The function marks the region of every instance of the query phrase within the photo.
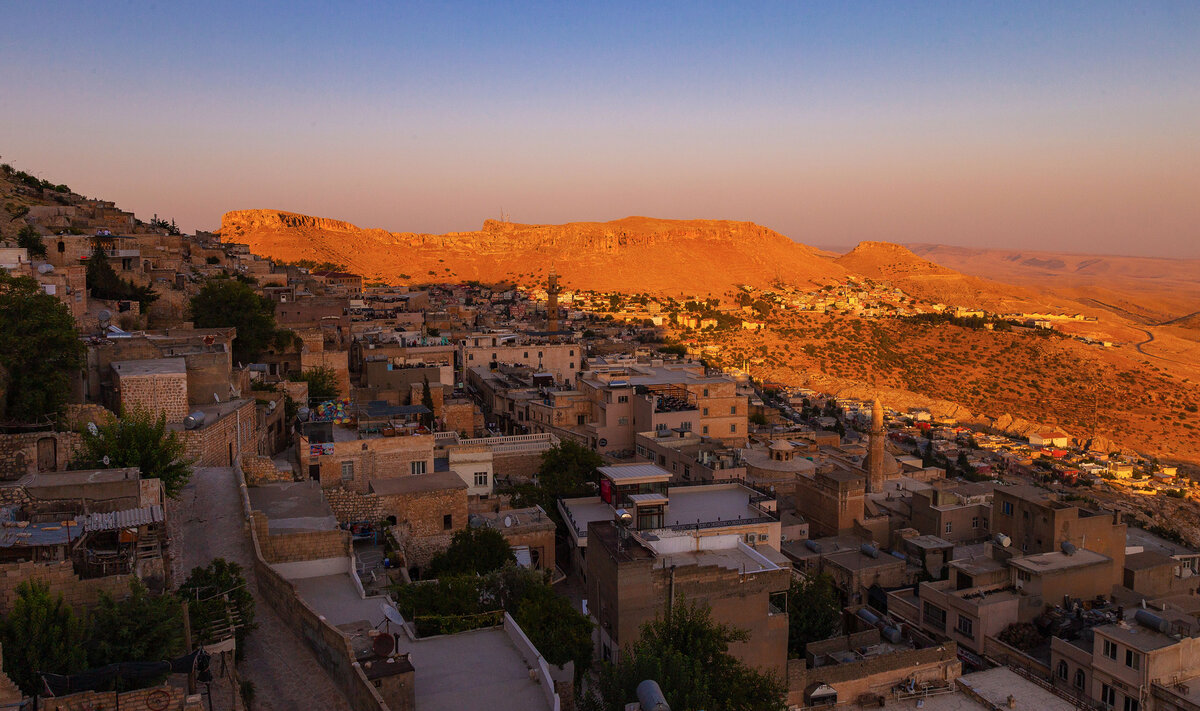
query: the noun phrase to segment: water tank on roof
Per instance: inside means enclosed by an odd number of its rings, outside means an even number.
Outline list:
[[[645,680],[637,686],[637,695],[642,711],[670,711],[670,708],[660,687],[654,680]]]
[[[805,546],[810,550],[814,552],[821,553],[821,546],[817,541],[809,539],[805,541]]]
[[[888,641],[894,644],[898,644],[902,638],[901,632],[897,627],[891,626],[885,626],[882,631],[882,636]]]
[[[41,274],[48,274],[54,271],[54,266],[48,263],[44,263],[37,266],[37,271]]]
[[[1139,624],[1166,634],[1169,631],[1170,627],[1168,622],[1162,618],[1146,609],[1138,609],[1135,613],[1135,619]]]
[[[205,419],[205,415],[203,411],[197,410],[185,417],[184,422],[185,429],[192,430],[203,426]]]
[[[1011,546],[1011,538],[1007,535],[1003,533],[998,533],[993,537],[993,541],[1000,546],[1006,548]]]
[[[869,624],[876,625],[881,620],[878,616],[866,608],[861,608],[854,613],[858,617]]]
[[[860,546],[860,550],[863,554],[868,556],[872,558],[879,558],[879,552],[878,548],[873,545],[865,543]]]
[[[300,407],[297,412],[297,419],[302,422],[307,422],[311,415],[311,410],[307,407]]]

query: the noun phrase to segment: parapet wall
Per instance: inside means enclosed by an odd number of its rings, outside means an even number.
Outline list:
[[[830,665],[809,669],[803,660],[789,659],[787,672],[788,704],[804,705],[803,692],[811,683],[820,682],[834,687],[838,692],[838,705],[854,703],[864,694],[878,694],[886,696],[895,685],[910,678],[917,682],[943,682],[951,684],[961,675],[961,663],[957,659],[957,645],[952,641],[940,646],[884,654],[857,662]]]
[[[99,603],[101,593],[106,593],[119,599],[129,595],[133,575],[117,575],[97,578],[81,579],[76,575],[70,561],[52,562],[24,562],[4,565],[0,570],[0,615],[7,615],[17,597],[17,588],[21,583],[32,580],[39,580],[46,583],[54,595],[61,594],[65,602],[78,613],[95,606]]]

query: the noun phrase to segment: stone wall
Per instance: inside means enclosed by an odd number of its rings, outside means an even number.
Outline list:
[[[957,644],[948,642],[942,646],[902,651],[880,655],[856,662],[823,666],[809,670],[803,660],[789,659],[787,669],[788,704],[804,705],[803,692],[811,683],[818,682],[830,685],[838,691],[838,705],[854,703],[864,694],[878,694],[887,696],[894,685],[910,677],[917,682],[943,682],[951,686],[961,673],[961,663],[957,659]]]
[[[349,556],[351,552],[351,536],[349,532],[339,529],[324,531],[310,531],[282,534],[269,534],[269,524],[265,514],[256,511],[252,513],[253,527],[261,553],[265,561],[272,564],[313,560]]]
[[[115,374],[120,400],[120,409],[124,412],[143,410],[149,413],[155,419],[164,415],[168,423],[181,423],[188,413],[188,382],[186,372],[170,373],[136,374],[118,372]]]
[[[250,513],[252,520],[250,531],[255,554],[253,564],[260,594],[288,626],[305,641],[319,663],[346,697],[353,711],[389,711],[389,707],[373,684],[367,679],[359,663],[355,661],[353,649],[347,637],[303,601],[292,584],[271,567],[264,552],[263,543],[270,545],[265,514],[256,511]],[[249,510],[249,500],[243,484],[243,505]],[[345,533],[344,546],[349,547],[349,534]]]
[[[38,580],[48,584],[53,595],[61,594],[65,602],[78,612],[93,607],[98,604],[102,591],[120,599],[129,594],[132,576],[120,575],[82,580],[76,575],[70,561],[52,562],[25,562],[9,564],[0,567],[0,615],[7,615],[18,596],[17,588],[23,581]]]
[[[254,455],[244,455],[242,459],[242,467],[247,483],[251,485],[272,482],[289,482],[293,481],[292,471],[285,471],[277,469],[276,465],[270,457]]]
[[[38,453],[40,440],[49,440],[42,444],[43,450],[52,453],[53,465],[47,460],[41,471],[65,471],[71,458],[81,441],[81,435],[76,432],[62,432],[44,431],[15,434],[0,434],[0,480],[14,480],[39,471]]]
[[[542,452],[493,452],[493,462],[494,476],[498,478],[507,478],[520,482],[529,481],[536,473],[541,465],[542,457]]]
[[[186,456],[195,459],[197,466],[232,466],[231,456],[236,457],[241,453],[257,453],[257,419],[255,410],[256,404],[253,399],[246,399],[238,405],[236,412],[231,412],[214,422],[209,422],[202,428],[190,430],[182,430],[180,434],[184,438]]]
[[[375,493],[361,494],[338,487],[324,490],[324,496],[339,523],[344,523],[362,521],[379,521],[386,517],[383,508],[383,503]]]
[[[160,686],[120,693],[110,692],[85,691],[60,697],[39,697],[38,702],[39,711],[94,711],[98,709],[119,709],[123,711],[201,711],[203,707],[199,696],[194,697],[194,701],[189,704],[186,700],[185,692],[181,689],[165,684]]]

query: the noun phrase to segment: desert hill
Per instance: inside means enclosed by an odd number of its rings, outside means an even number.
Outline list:
[[[930,301],[983,309],[998,313],[1016,312],[1052,308],[1068,310],[1079,310],[1079,304],[1071,304],[1061,299],[1047,299],[1044,295],[1023,287],[967,275],[924,258],[904,246],[887,242],[865,241],[834,261],[851,272],[879,281],[887,282],[913,296]]]
[[[1179,325],[1195,328],[1200,323],[1187,317],[1200,311],[1200,259],[1170,259],[1106,255],[1093,255],[1053,252],[971,248],[931,244],[912,244],[911,248],[915,254],[964,273],[1029,287],[1110,309],[1144,324],[1156,324],[1179,319]]]
[[[579,222],[560,225],[520,224],[488,220],[479,231],[441,234],[420,234],[361,228],[346,222],[274,210],[244,210],[225,213],[220,230],[222,241],[248,244],[254,253],[285,261],[310,260],[342,264],[371,280],[394,282],[463,281],[539,283],[553,266],[567,288],[692,295],[721,295],[741,283],[763,287],[777,280],[798,285],[820,285],[844,279],[847,270],[815,250],[755,223],[720,220],[670,220],[634,216],[609,222]]]

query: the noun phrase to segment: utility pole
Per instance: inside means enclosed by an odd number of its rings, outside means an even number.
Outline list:
[[[192,634],[189,609],[188,601],[184,598],[181,602],[185,642],[185,646],[189,653],[192,651]],[[187,686],[189,695],[196,694],[196,682],[195,665],[193,664],[188,674]]]

